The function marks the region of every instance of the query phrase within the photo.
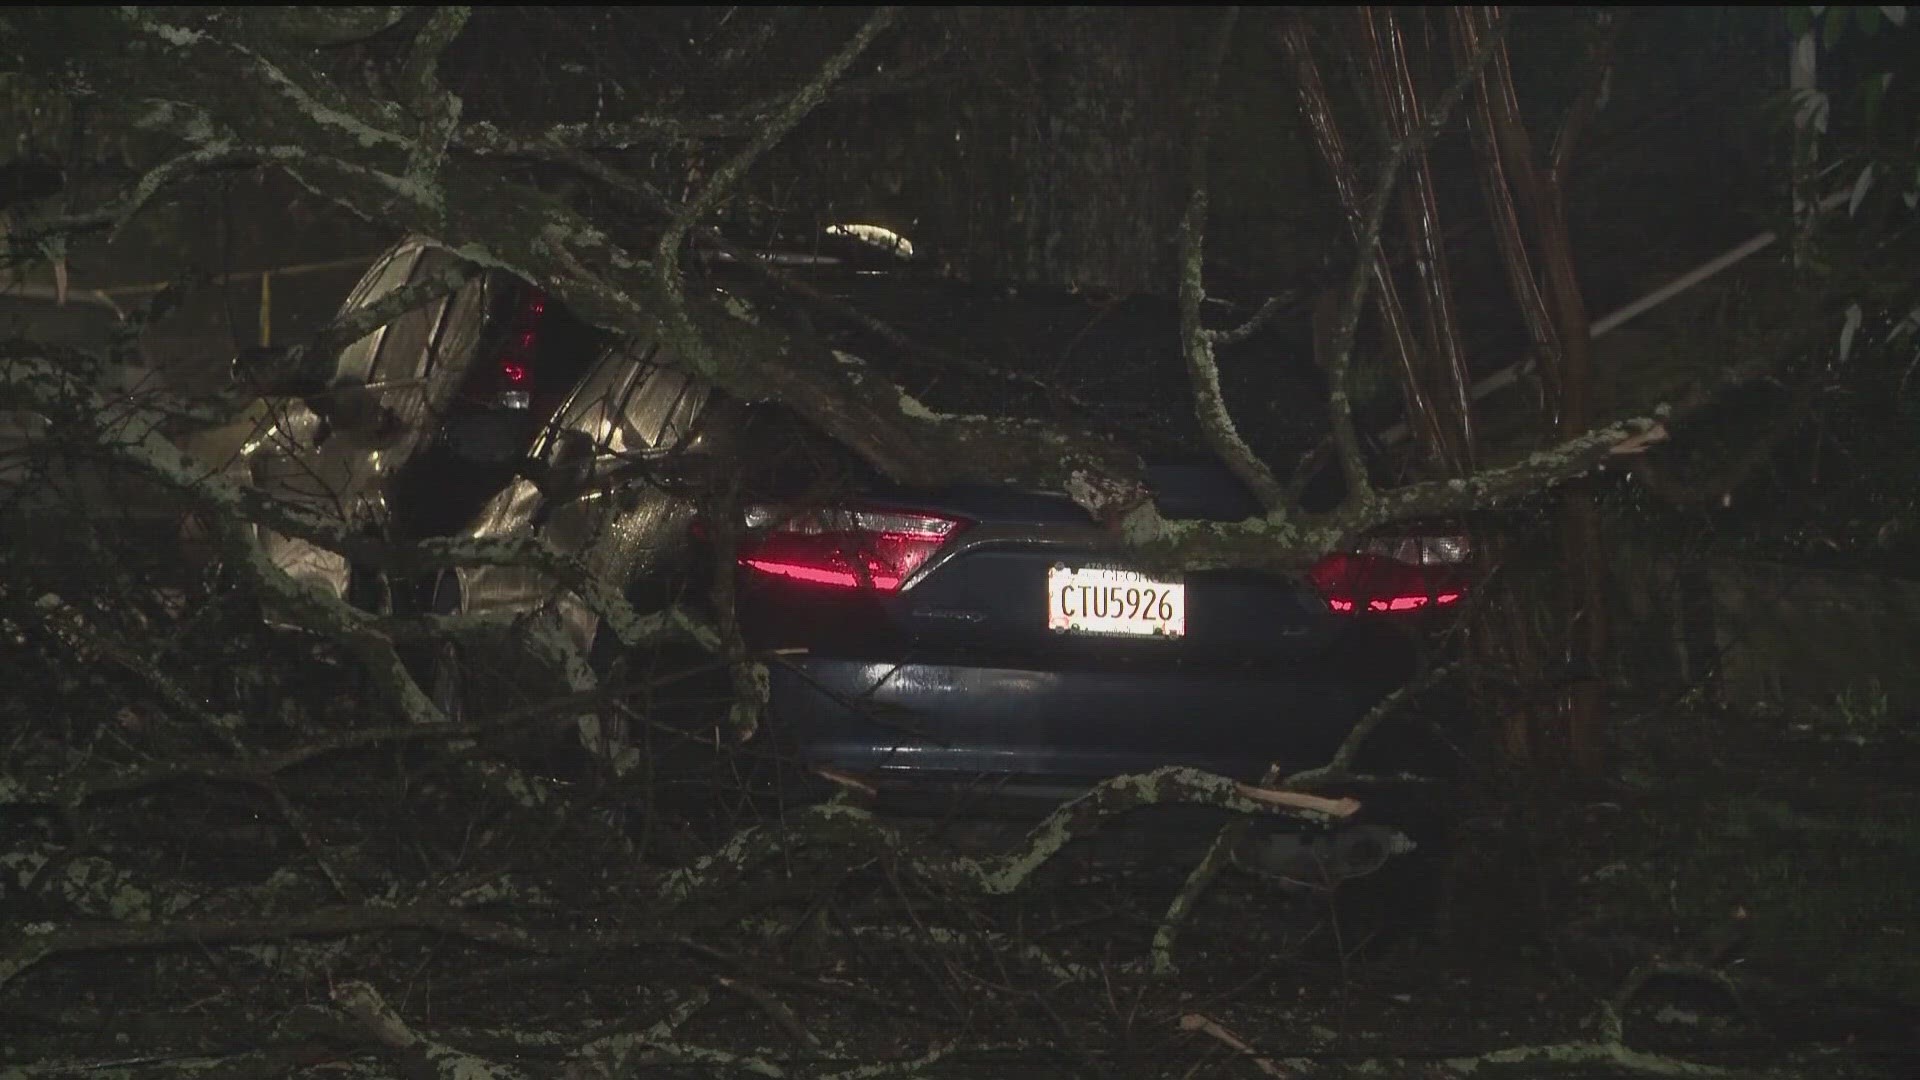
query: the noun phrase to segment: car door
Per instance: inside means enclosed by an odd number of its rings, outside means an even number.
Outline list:
[[[532,532],[560,551],[581,557],[596,580],[626,585],[684,548],[694,507],[656,482],[649,467],[663,465],[676,455],[692,452],[700,436],[700,422],[713,398],[708,385],[666,361],[658,345],[641,340],[608,343],[560,409],[533,452],[541,478],[516,477],[491,500],[466,533],[475,537],[501,537]],[[570,637],[583,652],[591,647],[598,620],[574,597],[559,594],[546,575],[511,567],[471,567],[458,571],[462,610],[472,613],[528,610],[553,600]]]
[[[272,402],[273,421],[243,448],[242,455],[250,482],[272,495],[355,528],[379,529],[387,518],[387,485],[432,434],[434,413],[444,407],[470,365],[485,322],[490,281],[480,274],[454,291],[404,313],[340,350],[323,390],[306,398]],[[417,237],[395,245],[373,263],[342,304],[338,317],[348,317],[399,289],[451,268],[458,260],[447,250]],[[346,596],[350,575],[345,560],[335,552],[263,529],[260,537],[273,564],[298,579]]]

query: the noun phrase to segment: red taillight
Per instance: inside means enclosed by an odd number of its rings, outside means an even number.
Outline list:
[[[895,592],[966,524],[961,518],[890,510],[768,507],[758,506],[747,509],[744,522],[747,532],[740,543],[739,564],[762,574],[838,588],[869,588],[883,592]]]
[[[497,386],[494,402],[495,406],[511,409],[528,409],[531,404],[531,386],[535,358],[539,343],[538,331],[547,309],[547,296],[538,289],[528,289],[521,296],[510,319],[507,333],[496,362]]]
[[[1361,542],[1356,551],[1326,555],[1308,572],[1311,580],[1332,611],[1343,614],[1407,612],[1457,603],[1467,592],[1470,545],[1461,537],[1416,537],[1376,538]]]

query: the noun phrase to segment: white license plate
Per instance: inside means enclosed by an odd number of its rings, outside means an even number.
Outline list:
[[[1104,568],[1055,565],[1048,570],[1048,628],[1063,633],[1176,638],[1185,636],[1185,588],[1182,582],[1156,579],[1131,571]]]

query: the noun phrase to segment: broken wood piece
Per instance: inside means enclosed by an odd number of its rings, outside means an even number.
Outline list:
[[[1608,452],[1613,455],[1637,454],[1643,452],[1650,446],[1665,441],[1670,437],[1664,424],[1656,423],[1646,430],[1625,439],[1611,447]]]
[[[815,774],[848,792],[869,799],[877,798],[877,789],[870,784],[851,775],[827,767],[821,766],[814,769]]]
[[[1258,1054],[1246,1043],[1216,1021],[1202,1014],[1190,1013],[1183,1016],[1178,1024],[1182,1030],[1203,1032],[1237,1052],[1249,1058],[1262,1072],[1271,1077],[1282,1078],[1289,1076],[1288,1072],[1272,1059]]]
[[[1242,782],[1236,784],[1236,790],[1242,796],[1255,801],[1275,805],[1318,812],[1334,817],[1347,818],[1358,812],[1362,804],[1356,799],[1349,797],[1332,798],[1291,791],[1284,791],[1261,787]]]

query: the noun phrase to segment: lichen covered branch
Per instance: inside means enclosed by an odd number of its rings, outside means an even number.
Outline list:
[[[1200,430],[1212,450],[1248,488],[1263,507],[1271,511],[1286,506],[1285,488],[1239,433],[1226,404],[1214,350],[1214,336],[1203,326],[1201,312],[1206,298],[1204,282],[1204,242],[1208,202],[1207,165],[1211,130],[1217,109],[1216,90],[1238,16],[1238,8],[1229,8],[1220,18],[1201,66],[1190,154],[1188,203],[1180,224],[1179,299],[1182,344]]]

